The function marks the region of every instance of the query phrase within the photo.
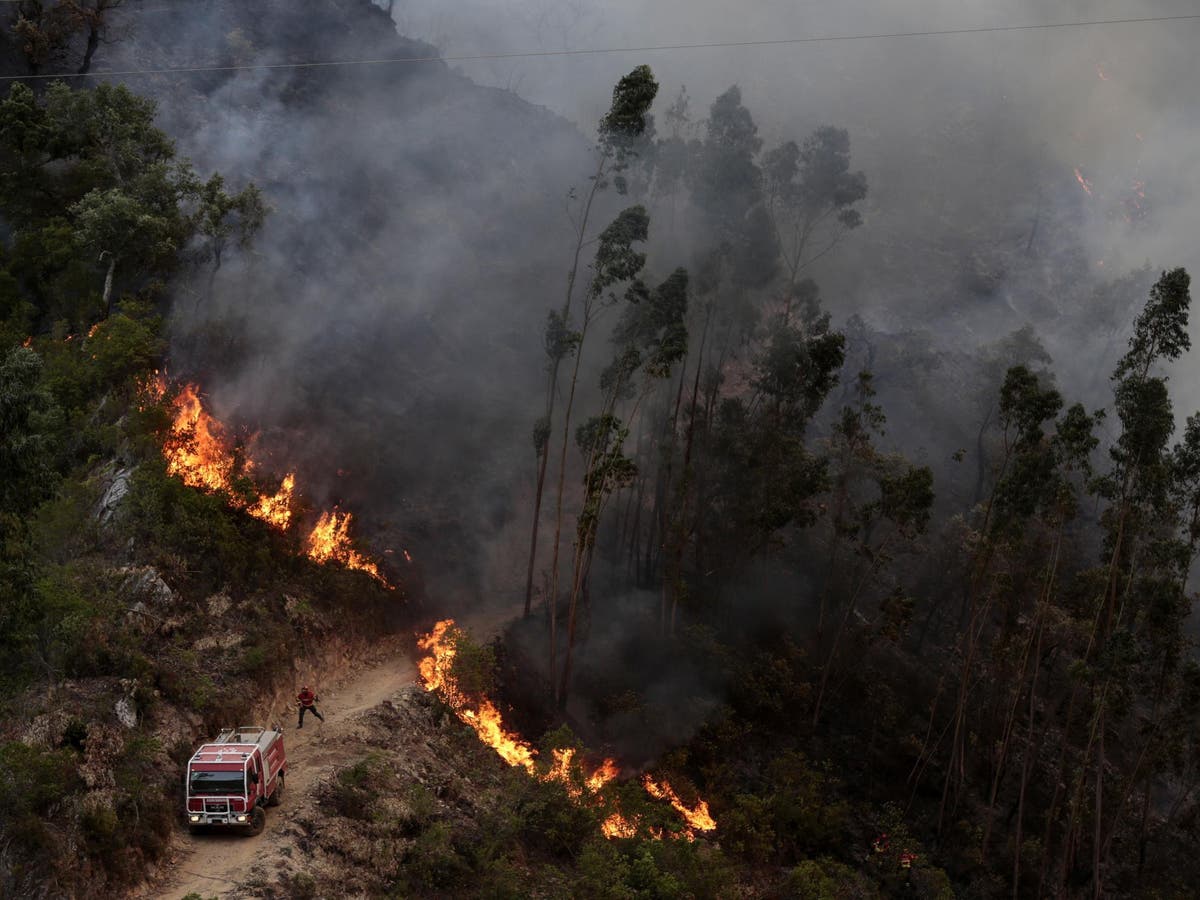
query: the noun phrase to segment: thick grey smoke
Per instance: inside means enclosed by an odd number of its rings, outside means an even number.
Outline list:
[[[1200,121],[1195,90],[1200,68],[1194,49],[1200,22],[1192,21],[647,53],[668,98],[686,83],[698,118],[721,89],[737,82],[769,145],[829,123],[850,129],[856,161],[872,183],[866,227],[815,273],[836,316],[864,311],[874,326],[890,331],[930,329],[952,349],[986,342],[1029,321],[1037,325],[1070,387],[1083,391],[1094,381],[1089,367],[1098,364],[1085,306],[1094,285],[1147,263],[1154,269],[1200,264],[1195,186],[1200,183]],[[448,55],[902,32],[1193,14],[1196,6],[1183,0],[1036,3],[1031,0],[889,3],[872,0],[826,3],[765,0],[735,6],[717,0],[590,4],[535,1],[515,5],[411,1],[397,6],[395,17],[405,33],[436,41]],[[508,87],[582,122],[593,121],[605,101],[606,88],[631,59],[619,54],[459,62],[463,71],[484,82]],[[1184,390],[1200,402],[1200,376],[1181,374]]]
[[[1200,181],[1200,116],[1196,112],[1198,22],[1031,31],[336,69],[244,71],[130,81],[160,99],[162,122],[198,164],[260,183],[276,210],[252,254],[225,264],[209,299],[207,271],[180,288],[174,364],[203,380],[219,413],[262,430],[261,445],[283,469],[298,468],[313,501],[358,509],[377,548],[410,549],[442,578],[435,591],[511,598],[521,586],[533,457],[529,434],[543,390],[539,334],[545,310],[560,301],[569,253],[568,189],[586,185],[589,139],[614,82],[637,63],[650,62],[662,86],[658,114],[686,84],[697,138],[711,100],[736,82],[768,147],[827,124],[850,129],[854,162],[870,180],[864,226],[812,270],[837,325],[860,313],[868,327],[891,441],[919,458],[940,462],[974,438],[961,401],[932,416],[957,377],[970,378],[979,348],[1028,323],[1036,327],[1069,398],[1103,405],[1108,372],[1147,279],[1107,292],[1107,282],[1140,266],[1199,268],[1195,187]],[[97,69],[430,55],[430,41],[448,56],[940,29],[1192,13],[1188,0],[1033,2],[802,3],[768,0],[736,5],[714,1],[520,3],[336,0],[179,2],[125,11],[126,37],[97,60]],[[1187,363],[1174,379],[1181,413],[1200,403],[1200,370]],[[690,261],[651,256],[655,273]]]

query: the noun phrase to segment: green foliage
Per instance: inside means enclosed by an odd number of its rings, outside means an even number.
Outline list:
[[[448,823],[438,821],[422,832],[405,851],[402,884],[411,889],[415,888],[425,891],[447,890],[462,884],[470,875],[469,865],[455,845],[455,833]]]
[[[79,783],[75,768],[75,760],[71,751],[62,749],[49,751],[41,750],[13,740],[0,746],[0,795],[6,811],[17,818],[26,813],[43,816]]]
[[[332,808],[340,815],[354,820],[369,821],[372,817],[374,799],[385,791],[392,779],[384,761],[378,754],[369,754],[357,762],[339,771],[330,788],[329,798]]]
[[[0,363],[0,471],[4,471],[4,478],[0,480],[0,515],[27,511],[46,497],[53,483],[50,436],[47,432],[55,413],[54,404],[41,382],[43,367],[42,359],[31,349],[20,347],[8,351]]]
[[[77,90],[55,81],[40,98],[24,84],[15,83],[0,105],[0,211],[15,230],[12,256],[6,267],[17,287],[33,301],[28,305],[5,301],[9,329],[18,317],[37,331],[64,316],[80,329],[110,312],[112,291],[136,286],[174,270],[193,235],[201,235],[207,255],[219,261],[221,252],[230,239],[245,247],[261,226],[267,210],[259,190],[252,185],[231,196],[218,173],[202,183],[187,162],[176,160],[174,144],[154,126],[155,104],[121,86],[102,84],[90,90]]]
[[[652,378],[668,378],[673,366],[686,358],[688,347],[687,319],[688,307],[688,274],[686,269],[678,268],[660,285],[651,292],[636,281],[626,294],[627,303],[612,335],[612,342],[618,349],[617,358],[602,378],[601,387],[606,391],[627,380],[639,366]],[[637,351],[632,358],[633,365],[621,365],[620,361],[629,359],[628,350]]]
[[[630,867],[623,854],[613,842],[603,839],[593,839],[584,846],[580,854],[577,865],[578,872],[576,887],[584,895],[601,900],[632,900],[639,895],[627,884],[630,876]]]
[[[494,681],[496,666],[496,658],[493,646],[479,643],[473,640],[467,632],[460,629],[454,629],[453,641],[456,652],[452,664],[452,673],[458,684],[460,690],[472,697],[490,696],[494,695]]]
[[[1161,360],[1175,360],[1190,348],[1190,338],[1187,331],[1190,302],[1190,277],[1184,269],[1178,268],[1168,272],[1164,272],[1151,291],[1150,299],[1135,321],[1134,332],[1129,341],[1129,350],[1119,363],[1114,373],[1114,379],[1120,381],[1132,375],[1137,380],[1144,379],[1152,365]]]
[[[828,330],[829,317],[825,316],[808,326],[800,328],[780,319],[771,324],[763,350],[755,360],[754,386],[770,404],[777,421],[786,418],[789,428],[801,428],[817,411],[838,380],[838,373],[844,361],[845,338],[842,334]]]
[[[522,778],[516,784],[512,801],[522,843],[530,849],[557,859],[574,859],[578,857],[588,839],[598,832],[599,820],[593,810],[575,802],[558,783]]]
[[[786,896],[795,900],[875,900],[881,896],[878,890],[864,874],[842,863],[828,857],[802,861],[789,871],[785,883]]]
[[[645,242],[649,235],[649,217],[644,207],[639,205],[625,209],[602,231],[597,240],[598,247],[591,267],[593,272],[588,295],[593,299],[598,299],[613,285],[633,279],[641,270],[645,263],[646,255],[634,249],[633,244]]]
[[[614,86],[610,109],[602,118],[598,129],[601,153],[610,161],[610,170],[614,175],[614,184],[619,194],[627,193],[627,183],[622,173],[643,143],[642,138],[651,122],[648,113],[658,91],[658,84],[649,66],[640,64]]]

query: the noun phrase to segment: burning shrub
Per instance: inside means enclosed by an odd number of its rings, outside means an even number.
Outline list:
[[[460,689],[466,694],[476,697],[492,696],[494,692],[496,657],[494,647],[475,642],[465,631],[457,630],[455,640],[456,653],[452,665],[452,673]]]

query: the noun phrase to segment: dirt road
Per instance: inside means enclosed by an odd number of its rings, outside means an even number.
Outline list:
[[[266,830],[258,837],[233,834],[182,835],[178,849],[167,865],[164,880],[138,896],[178,900],[193,892],[203,897],[239,897],[238,884],[269,878],[275,870],[289,866],[289,859],[300,856],[294,842],[298,831],[291,821],[313,804],[312,788],[347,759],[337,753],[338,742],[352,736],[358,718],[416,679],[416,667],[408,656],[398,652],[371,667],[354,671],[339,683],[320,689],[322,701],[318,706],[326,716],[325,724],[307,716],[304,729],[296,730],[294,721],[285,722],[285,743],[288,760],[288,774],[282,806],[268,810]]]
[[[324,723],[307,716],[304,729],[296,730],[294,720],[284,722],[284,736],[289,768],[282,805],[268,810],[267,825],[259,837],[233,834],[180,834],[175,852],[164,866],[162,875],[133,896],[179,900],[192,892],[204,898],[237,898],[245,894],[239,887],[273,880],[275,872],[302,869],[294,863],[304,856],[296,843],[302,832],[294,823],[297,818],[308,818],[314,803],[313,788],[348,760],[338,747],[353,738],[362,715],[392,697],[396,692],[417,680],[417,670],[411,655],[411,641],[376,646],[377,661],[355,668],[331,685],[321,685],[319,709],[327,716]],[[462,618],[461,623],[478,641],[488,641],[521,610],[517,607],[478,610]]]

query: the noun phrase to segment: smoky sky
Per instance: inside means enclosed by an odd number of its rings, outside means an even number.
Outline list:
[[[830,123],[850,130],[856,162],[871,180],[867,225],[841,259],[831,259],[818,278],[844,309],[871,309],[880,323],[895,328],[928,325],[934,305],[944,312],[938,255],[957,254],[944,268],[963,267],[963,255],[1001,253],[1027,239],[1040,197],[1044,207],[1076,207],[1070,225],[1097,278],[1149,262],[1155,268],[1197,263],[1195,186],[1200,180],[1200,65],[1194,52],[1200,21],[917,37],[773,46],[662,51],[640,55],[654,67],[667,97],[686,84],[698,119],[719,91],[736,82],[768,145]],[[1186,0],[1139,2],[870,2],[696,2],[528,3],[503,5],[412,0],[396,7],[396,21],[411,35],[438,41],[448,55],[560,48],[613,47],[951,29],[1195,13]],[[509,87],[580,122],[593,122],[605,103],[607,87],[633,59],[626,54],[455,63],[482,82]],[[1012,320],[1037,315],[1019,296],[1010,298]],[[981,338],[1000,323],[986,315],[973,328]],[[846,265],[845,255],[871,257],[867,265]],[[1127,215],[1135,200],[1144,208],[1131,225]],[[1075,168],[1089,182],[1091,195],[1075,180]],[[1067,236],[1039,235],[1065,245]]]
[[[941,403],[918,383],[916,357],[937,356],[943,393],[970,376],[978,348],[1027,323],[1037,327],[1065,391],[1100,406],[1123,328],[1145,294],[1098,301],[1109,282],[1140,266],[1200,268],[1196,187],[1200,182],[1200,60],[1194,52],[1200,21],[1016,32],[314,70],[257,70],[128,80],[159,101],[161,124],[202,171],[222,170],[234,185],[253,179],[274,209],[253,251],[226,261],[208,298],[206,270],[177,282],[171,355],[176,372],[201,379],[218,414],[258,433],[261,452],[280,472],[295,468],[313,503],[357,510],[374,549],[413,547],[427,564],[432,589],[507,600],[521,587],[534,466],[530,430],[545,391],[540,332],[546,309],[560,304],[571,246],[570,190],[587,186],[589,144],[615,81],[640,62],[650,63],[661,85],[657,117],[686,84],[695,138],[716,95],[737,83],[768,148],[827,124],[849,129],[854,163],[870,182],[863,226],[811,271],[837,326],[857,312],[880,338],[894,367],[879,378],[895,445],[921,458],[944,459],[971,437],[970,404]],[[178,2],[129,6],[95,68],[502,53],[959,28],[1193,13],[1188,2],[797,2],[523,2],[397,0],[388,15],[364,0]],[[1179,415],[1200,404],[1200,367],[1186,360],[1173,379]],[[663,275],[688,260],[658,254],[652,238],[649,272]],[[617,208],[610,196],[596,221]]]

